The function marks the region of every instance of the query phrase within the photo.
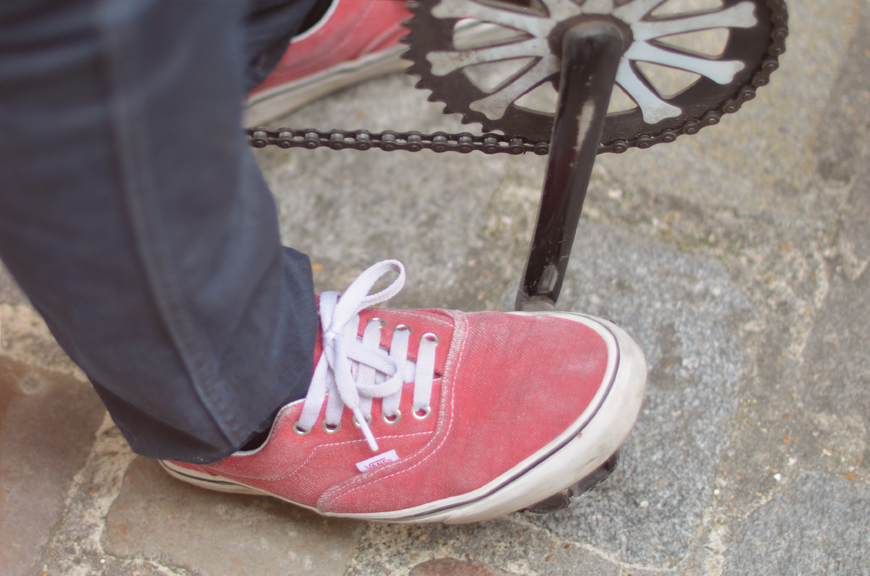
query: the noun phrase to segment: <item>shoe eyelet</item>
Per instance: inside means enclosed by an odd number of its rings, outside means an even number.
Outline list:
[[[326,424],[328,423],[324,420],[321,426],[326,433],[333,434],[337,432],[341,429],[341,423],[339,422],[334,425]]]
[[[429,332],[431,333],[425,333],[422,337],[422,339],[427,340],[425,341],[431,342],[437,345],[439,341],[438,336],[433,333]]]
[[[303,436],[308,434],[311,432],[312,428],[307,429],[307,430],[303,428],[299,425],[299,422],[295,422],[292,428],[294,432],[298,435]]]
[[[397,410],[395,415],[391,419],[384,413],[382,413],[382,418],[385,423],[389,425],[394,425],[398,423],[401,419],[402,414],[400,410]]]
[[[412,414],[416,420],[424,420],[430,416],[431,410],[431,406],[424,407],[426,408],[413,410]],[[418,414],[418,412],[422,412],[422,414]]]
[[[361,426],[355,415],[354,415],[352,419],[353,425],[357,428],[361,428]],[[370,425],[371,425],[372,419],[371,415],[366,416],[366,423]]]
[[[394,327],[393,332],[400,331],[406,331],[410,334],[412,330],[411,329],[408,325],[404,324],[399,324]]]
[[[367,324],[372,324],[370,323],[377,322],[380,326],[382,328],[386,327],[386,322],[382,319],[378,317],[373,317],[369,319],[368,318]]]

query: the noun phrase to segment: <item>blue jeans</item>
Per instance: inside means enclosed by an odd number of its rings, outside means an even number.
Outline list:
[[[280,244],[276,207],[241,132],[241,104],[246,88],[264,79],[313,4],[313,0],[260,0],[256,6],[238,0],[1,0],[0,5],[0,257],[70,357],[84,370],[134,451],[148,457],[206,463],[224,458],[266,427],[281,405],[304,396],[311,376],[317,316],[309,258]]]

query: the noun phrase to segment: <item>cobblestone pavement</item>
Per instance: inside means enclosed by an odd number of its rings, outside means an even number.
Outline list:
[[[636,337],[646,352],[651,370],[645,406],[615,474],[571,508],[544,517],[521,514],[470,526],[394,526],[327,520],[270,499],[212,494],[171,480],[152,462],[132,455],[81,374],[55,346],[43,324],[0,270],[0,575],[170,575],[418,576],[623,575],[870,574],[870,297],[870,4],[865,0],[792,0],[789,51],[771,84],[738,114],[725,118],[721,125],[672,144],[599,158],[559,307],[612,317]],[[285,242],[311,254],[318,290],[342,288],[370,263],[390,256],[407,265],[409,284],[392,304],[477,310],[510,308],[533,224],[544,167],[543,158],[264,149],[257,154],[278,199]],[[366,83],[304,108],[281,123],[297,126],[462,130],[413,86],[413,79],[397,75]]]

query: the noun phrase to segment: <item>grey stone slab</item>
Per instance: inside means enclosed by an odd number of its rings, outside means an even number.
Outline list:
[[[315,262],[333,269],[360,271],[372,263],[387,258],[400,259],[413,274],[413,283],[407,287],[412,291],[419,285],[429,291],[444,292],[457,284],[460,267],[485,247],[480,234],[487,197],[504,176],[504,161],[500,159],[477,162],[471,157],[420,156],[403,153],[361,153],[339,154],[325,150],[297,153],[306,155],[292,168],[292,180],[319,189],[316,195],[290,193],[293,182],[282,182],[280,176],[291,176],[290,172],[273,175],[273,189],[282,190],[279,200],[285,242],[311,255]],[[447,181],[442,177],[451,174]]]
[[[841,476],[866,474],[867,449],[864,353],[860,343],[864,335],[866,282],[860,278],[867,261],[867,151],[870,111],[865,105],[870,85],[867,2],[862,2],[854,15],[855,35],[837,59],[842,67],[832,73],[823,118],[807,141],[809,166],[813,169],[812,182],[780,206],[771,205],[767,217],[735,210],[731,235],[714,232],[728,241],[711,245],[721,256],[731,275],[748,294],[760,317],[751,345],[756,357],[753,373],[742,388],[734,435],[721,465],[715,511],[725,517],[743,518],[804,470],[824,470]],[[698,222],[713,222],[712,229],[727,220],[707,206]],[[691,249],[704,250],[702,243],[687,243]],[[727,544],[727,537],[718,538],[716,548]],[[674,229],[676,235],[684,227],[685,217]],[[793,35],[794,42],[806,41],[804,36]],[[778,162],[776,157],[760,160],[766,163]],[[758,194],[769,195],[769,190],[759,187]]]
[[[826,104],[827,115],[819,130],[818,138],[810,141],[813,148],[817,172],[824,180],[848,183],[867,165],[861,159],[867,151],[866,137],[870,121],[870,58],[866,55],[870,45],[870,19],[866,2],[857,21],[857,29],[847,49],[842,52],[843,63],[831,88],[829,98]]]
[[[870,339],[870,274],[865,273],[854,282],[840,276],[834,275],[819,318],[810,336],[804,355],[805,361],[801,388],[806,406],[814,411],[842,415],[853,415],[864,420],[866,426],[870,430],[870,357],[867,353],[867,343]]]
[[[85,463],[75,476],[66,494],[66,504],[62,520],[55,529],[47,546],[49,552],[43,555],[43,564],[38,574],[73,576],[91,576],[95,574],[110,576],[176,576],[185,574],[179,569],[169,569],[155,562],[139,558],[125,559],[107,555],[102,547],[102,536],[106,529],[105,521],[110,507],[119,494],[125,472],[134,457],[122,435],[106,414],[94,436],[95,440]]]
[[[408,282],[404,291],[391,302],[394,307],[435,306],[474,310],[496,306],[504,287],[522,266],[522,252],[526,249],[541,184],[545,159],[531,155],[519,158],[498,156],[368,151],[290,150],[266,148],[256,152],[279,206],[283,242],[311,255],[317,289],[343,290],[364,268],[381,259],[397,258],[407,266]],[[426,93],[413,89],[413,77],[397,75],[363,84],[313,104],[280,120],[281,124],[295,126],[348,127],[462,131],[469,130],[453,116],[443,116],[440,107],[426,102]],[[519,176],[531,178],[531,188],[517,182]]]
[[[854,281],[865,272],[870,262],[870,152],[866,150],[858,164],[861,168],[859,175],[855,179],[851,188],[842,219],[841,235],[838,242],[838,250],[841,254],[844,277]],[[868,65],[868,77],[870,77],[870,65]],[[867,110],[870,111],[870,104],[868,104]],[[870,141],[870,137],[865,140]]]
[[[870,261],[870,55],[870,7],[865,3],[856,34],[845,56],[844,63],[827,104],[828,116],[814,145],[818,176],[829,185],[841,184],[849,191],[840,216],[840,232],[837,243],[843,273],[849,280],[854,280],[863,273]]]
[[[108,554],[123,558],[137,557],[154,560],[160,564],[179,567],[203,576],[258,576],[270,574],[309,574],[315,576],[337,576],[343,574],[363,525],[355,522],[331,520],[267,497],[236,496],[199,489],[170,478],[155,461],[138,458],[129,467],[120,494],[112,506],[106,519],[104,546]]]
[[[867,343],[870,337],[870,274],[866,270],[855,280],[850,281],[841,264],[833,276],[818,318],[809,337],[803,354],[804,364],[799,368],[796,391],[804,409],[809,413],[811,441],[817,452],[810,456],[830,472],[866,477],[870,463],[870,357],[867,353]]]
[[[0,572],[5,576],[23,576],[39,569],[41,556],[50,553],[45,548],[53,530],[61,520],[65,496],[74,476],[84,463],[94,439],[94,434],[104,414],[104,409],[90,386],[62,374],[54,373],[0,356],[0,474]]]
[[[751,514],[735,531],[735,542],[727,553],[723,574],[729,576],[752,574],[776,574],[848,576],[870,574],[870,524],[867,520],[870,515],[870,489],[867,485],[829,476],[825,474],[808,472],[800,475],[792,487]]]
[[[821,134],[818,146],[818,175],[827,182],[841,182],[849,194],[840,211],[836,258],[828,260],[832,272],[818,318],[808,338],[799,375],[798,395],[816,422],[817,441],[824,447],[828,470],[844,473],[865,474],[870,457],[870,367],[865,344],[870,336],[870,307],[867,297],[870,292],[870,275],[866,272],[870,257],[870,118],[870,7],[865,3],[857,34],[845,57],[845,61],[829,102],[830,119]]]
[[[541,528],[528,524],[521,515],[475,524],[458,526],[428,525],[413,526],[372,524],[365,530],[346,576],[390,575],[395,576],[426,576],[439,574],[438,569],[453,568],[458,576],[488,576],[492,573],[508,576],[544,575],[549,576],[612,576],[625,575],[617,565],[594,550],[575,541],[556,536]]]
[[[750,305],[717,261],[686,254],[610,226],[589,223],[580,230],[557,309],[587,311],[613,320],[632,334],[646,354],[650,371],[647,394],[638,424],[621,451],[621,465],[611,478],[566,510],[533,521],[562,536],[590,544],[621,561],[641,566],[666,568],[675,565],[687,554],[692,534],[700,528],[704,510],[710,499],[719,456],[729,437],[736,406],[738,384],[751,365],[752,356],[743,350],[738,336],[741,326],[754,318]]]

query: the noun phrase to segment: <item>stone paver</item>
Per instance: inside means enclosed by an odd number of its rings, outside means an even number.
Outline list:
[[[75,474],[85,462],[94,440],[94,434],[103,417],[104,408],[90,387],[66,375],[52,372],[16,361],[0,354],[0,564],[2,576],[23,576],[39,569],[44,546],[62,517],[67,490]]]
[[[470,310],[496,307],[505,283],[522,263],[517,257],[527,244],[525,231],[531,226],[540,186],[539,178],[530,190],[513,185],[511,175],[523,171],[542,174],[543,159],[531,155],[519,158],[404,153],[336,152],[325,149],[303,152],[267,148],[256,152],[278,202],[283,241],[311,255],[318,289],[343,289],[364,269],[380,259],[395,258],[403,262],[409,272],[406,287],[391,303],[397,306],[439,306]],[[328,101],[319,101],[287,119],[286,123],[331,126],[337,116],[345,122],[377,129],[412,127],[425,131],[465,129],[455,118],[441,115],[440,108],[426,103],[424,92],[412,89],[413,79],[399,74],[374,83],[357,86]],[[381,94],[384,90],[396,92],[392,97]]]
[[[853,282],[841,277],[834,277],[822,308],[823,313],[810,335],[804,355],[804,363],[799,372],[801,376],[800,397],[804,409],[814,414],[835,417],[841,421],[852,421],[862,428],[870,428],[870,355],[852,347],[856,343],[870,341],[870,325],[867,321],[870,316],[870,274],[864,274]],[[854,466],[870,461],[870,442],[865,429],[865,434],[855,437],[856,447],[851,450],[850,461],[841,463],[849,467],[846,471],[854,472]]]
[[[351,560],[347,576],[356,576],[409,574],[409,568],[447,558],[473,563],[499,574],[507,576],[535,575],[560,576],[576,576],[581,569],[584,576],[616,576],[622,572],[614,563],[591,547],[555,535],[528,522],[528,516],[514,515],[507,518],[477,524],[457,526],[429,525],[414,526],[372,525],[367,528],[361,539],[356,556]]]
[[[217,576],[228,573],[240,576],[257,576],[293,574],[309,574],[313,576],[341,576],[363,527],[362,523],[331,520],[269,498],[229,495],[202,490],[170,478],[155,461],[138,457],[129,468],[121,491],[106,520],[105,551],[111,555],[121,557],[139,556],[159,560],[169,565],[182,567],[201,576]]]
[[[804,473],[797,478],[794,486],[784,490],[781,495],[754,511],[737,530],[734,544],[729,550],[725,564],[724,576],[735,576],[749,574],[799,574],[805,576],[870,574],[870,523],[866,522],[870,514],[870,487],[820,473]]]
[[[644,407],[635,429],[621,452],[621,465],[610,480],[569,509],[541,518],[541,524],[563,537],[586,542],[629,564],[665,568],[676,564],[687,554],[692,534],[697,531],[712,493],[718,459],[729,438],[736,408],[738,383],[751,368],[751,357],[741,347],[739,335],[745,325],[757,320],[748,302],[717,261],[679,253],[674,249],[608,226],[585,225],[575,244],[577,255],[570,263],[565,288],[557,308],[584,311],[612,319],[635,337],[646,354],[650,371]]]

